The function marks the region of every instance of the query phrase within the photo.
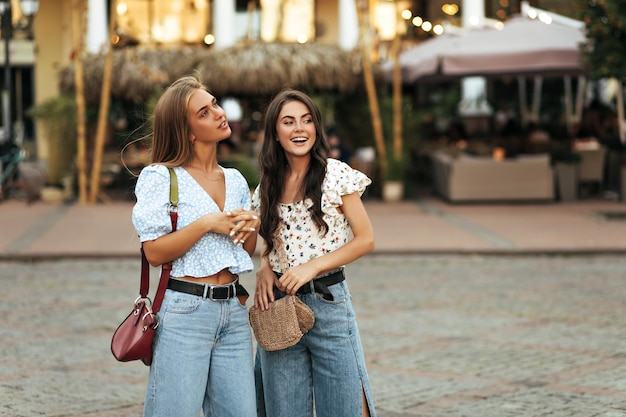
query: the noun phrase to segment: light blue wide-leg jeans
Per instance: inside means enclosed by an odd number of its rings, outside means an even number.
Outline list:
[[[260,363],[264,407],[268,417],[312,417],[314,405],[316,417],[362,417],[362,393],[365,392],[371,417],[376,417],[363,351],[351,298],[346,281],[328,287],[334,298],[333,302],[326,300],[319,294],[304,294],[299,296],[315,313],[315,325],[296,345],[283,350],[268,352],[259,347],[257,359]]]
[[[198,417],[202,409],[205,417],[256,417],[255,390],[253,365],[252,338],[248,320],[247,308],[235,297],[224,301],[214,301],[193,295],[167,290],[159,313],[160,323],[155,336],[153,361],[151,366],[145,399],[144,417]]]

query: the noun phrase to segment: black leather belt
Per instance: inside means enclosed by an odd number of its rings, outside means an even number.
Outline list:
[[[227,300],[236,296],[247,296],[249,295],[245,288],[237,280],[227,285],[216,285],[201,283],[196,283],[174,279],[170,279],[168,282],[168,289],[189,294],[198,296],[216,301],[222,301]]]
[[[337,270],[330,273],[314,279],[307,284],[298,289],[297,294],[306,294],[314,292],[321,294],[324,299],[332,301],[334,298],[328,287],[332,285],[336,284],[345,280],[343,268]],[[279,279],[282,275],[282,273],[275,273]]]

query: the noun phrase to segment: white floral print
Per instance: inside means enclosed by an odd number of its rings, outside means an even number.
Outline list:
[[[329,231],[324,235],[318,229],[313,220],[308,209],[313,203],[310,199],[288,204],[280,204],[279,208],[282,221],[279,226],[279,235],[283,241],[289,267],[293,267],[307,262],[330,252],[342,246],[352,238],[352,232],[349,224],[344,215],[336,209],[342,205],[342,196],[358,192],[360,197],[371,182],[366,175],[352,168],[344,162],[329,158],[327,162],[326,174],[322,186],[322,199],[321,203],[324,219],[329,227]],[[268,257],[273,270],[283,273],[275,248]],[[258,195],[259,191],[258,186],[252,198],[252,210],[259,211],[260,200]]]

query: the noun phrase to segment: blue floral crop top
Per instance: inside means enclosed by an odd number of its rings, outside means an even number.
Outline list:
[[[284,247],[287,255],[288,266],[293,267],[307,262],[312,259],[322,256],[346,244],[352,237],[352,231],[345,215],[336,209],[343,204],[342,196],[357,192],[361,195],[372,181],[364,174],[343,162],[329,158],[327,162],[326,173],[322,186],[322,199],[321,204],[324,219],[329,227],[329,231],[324,235],[319,231],[312,218],[308,209],[313,203],[309,198],[293,203],[279,205],[281,221],[279,225],[279,234],[285,243]],[[274,271],[284,273],[275,247],[269,255],[269,261]],[[258,212],[260,206],[259,191],[258,186],[252,198],[252,209]]]
[[[141,242],[152,240],[171,232],[171,223],[168,211],[170,183],[170,175],[167,167],[163,165],[149,165],[142,170],[136,184],[135,191],[137,201],[132,212],[132,220]],[[212,275],[227,267],[234,275],[250,272],[253,268],[252,260],[242,246],[235,244],[229,236],[211,232],[204,236],[194,244],[186,254],[174,260],[171,273],[172,277],[181,277],[185,276],[200,277]],[[219,207],[206,192],[184,168],[176,167],[179,194],[178,217],[177,229],[181,229],[208,213],[220,211]],[[226,191],[224,211],[233,210],[239,208],[250,209],[251,200],[249,187],[245,179],[237,169],[222,168],[225,177]]]

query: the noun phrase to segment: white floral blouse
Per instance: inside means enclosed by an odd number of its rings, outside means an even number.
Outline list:
[[[327,162],[326,174],[322,186],[322,199],[321,204],[324,219],[330,228],[324,236],[317,228],[308,209],[313,203],[309,198],[293,203],[279,205],[280,215],[282,220],[279,224],[279,235],[284,243],[288,267],[294,267],[326,254],[346,244],[352,237],[352,231],[345,215],[336,209],[342,205],[342,196],[358,192],[360,197],[371,182],[366,175],[344,163],[334,159],[329,158]],[[275,247],[269,255],[269,261],[273,270],[280,273],[284,272]],[[252,197],[252,209],[258,212],[260,206],[259,191],[258,186]]]
[[[149,165],[142,170],[136,184],[135,190],[137,201],[132,212],[132,220],[141,242],[154,239],[171,232],[171,222],[168,211],[170,199],[170,175],[167,167],[163,165]],[[227,267],[234,274],[246,273],[253,269],[252,260],[242,246],[234,243],[231,238],[223,234],[210,232],[206,234],[191,247],[188,252],[173,262],[171,274],[174,277],[190,276],[201,277],[212,275]],[[179,199],[177,228],[181,229],[208,213],[220,212],[220,208],[206,192],[183,167],[174,168],[178,181]],[[240,208],[250,209],[250,189],[243,175],[237,169],[222,168],[225,177],[226,191],[224,211]]]

